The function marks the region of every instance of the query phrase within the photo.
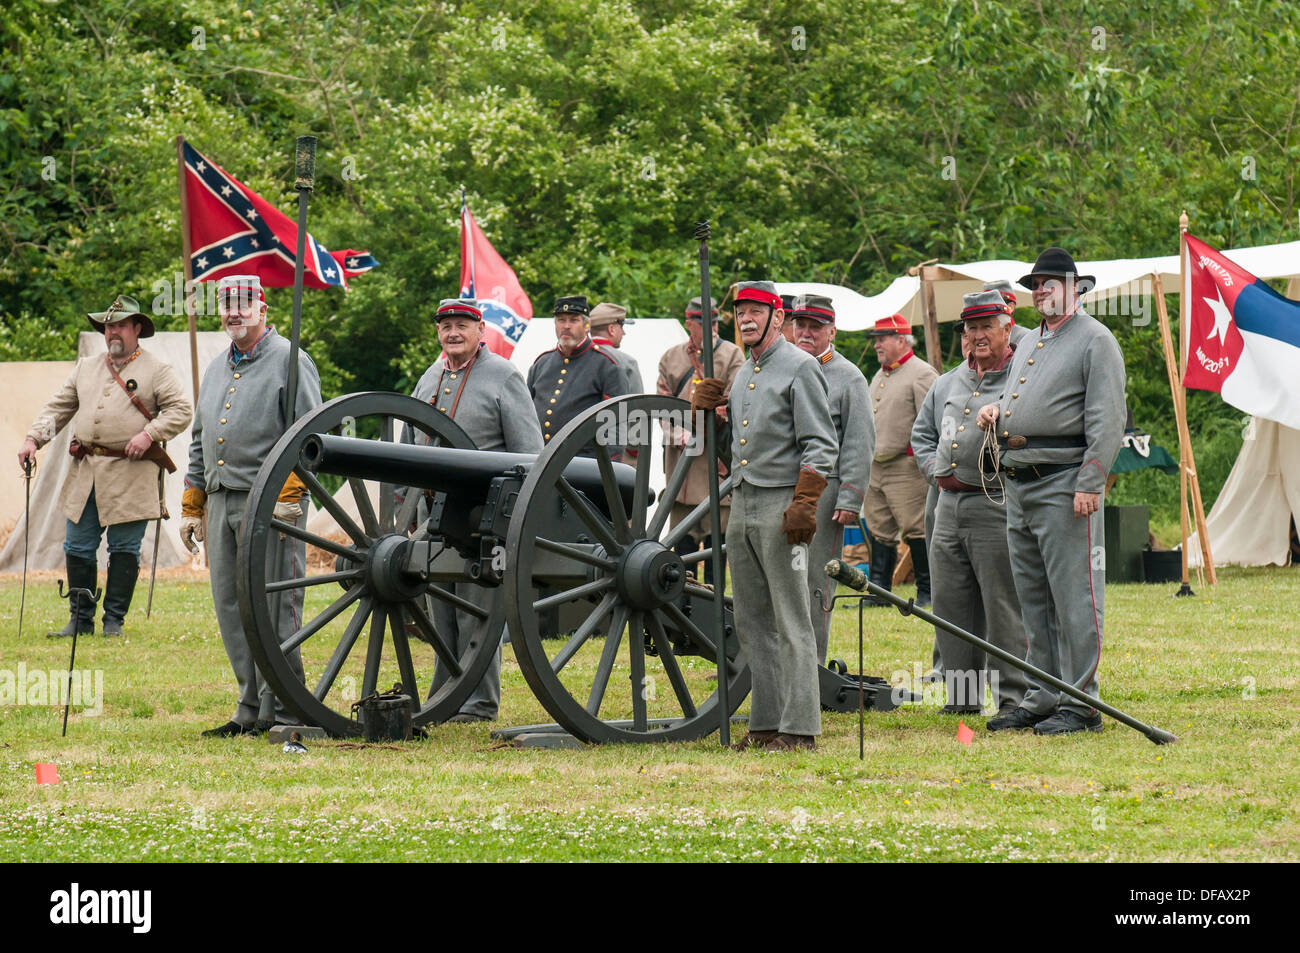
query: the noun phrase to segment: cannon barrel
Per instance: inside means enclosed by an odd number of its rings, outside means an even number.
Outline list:
[[[320,434],[305,438],[299,459],[306,470],[369,480],[445,493],[451,498],[475,503],[485,501],[492,480],[516,468],[528,471],[537,460],[537,455],[494,451],[486,451],[415,445]],[[588,458],[574,458],[564,470],[564,478],[604,512],[607,507],[602,478],[597,460]],[[616,462],[612,467],[626,509],[632,507],[635,479],[635,468]]]

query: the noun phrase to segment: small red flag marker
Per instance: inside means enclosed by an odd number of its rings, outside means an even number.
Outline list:
[[[51,763],[35,763],[36,782],[38,785],[59,783],[59,778],[56,764]]]
[[[957,732],[957,739],[963,744],[968,746],[972,743],[974,736],[974,731],[969,727],[965,725],[964,721],[959,721]]]

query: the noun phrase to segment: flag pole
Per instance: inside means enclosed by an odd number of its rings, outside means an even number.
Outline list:
[[[1180,473],[1184,482],[1183,491],[1187,492],[1189,479],[1193,491],[1191,499],[1196,517],[1195,527],[1203,562],[1210,584],[1217,584],[1207,527],[1205,523],[1186,413],[1185,392],[1174,353],[1169,318],[1165,302],[1162,282],[1159,273],[1153,272],[1151,276],[1167,373],[1173,401],[1179,442]],[[1189,580],[1188,543],[1191,535],[1187,501],[1184,496],[1180,517],[1183,536],[1182,553],[1182,586],[1179,591],[1178,596],[1194,595]]]
[[[184,309],[188,319],[188,323],[194,402],[197,407],[199,383],[196,307],[193,277],[192,254],[184,156],[184,139],[182,135],[178,135],[175,140],[177,152],[179,197],[180,197],[183,264],[185,278],[184,293]]]

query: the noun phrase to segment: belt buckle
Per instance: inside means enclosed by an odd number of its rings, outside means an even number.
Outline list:
[[[104,455],[105,451],[103,447],[96,445],[91,450],[92,455]]]
[[[1016,472],[1017,474],[1017,469],[1014,467],[1006,467],[1005,471],[1008,477],[1013,480],[1017,479]]]

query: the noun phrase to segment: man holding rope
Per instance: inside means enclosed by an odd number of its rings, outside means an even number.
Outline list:
[[[1092,276],[1079,276],[1072,257],[1062,248],[1048,248],[1019,283],[1033,290],[1034,305],[1044,319],[1037,332],[1019,342],[1006,382],[997,400],[979,409],[978,426],[995,434],[1001,474],[1006,479],[1008,550],[1029,644],[1028,661],[1095,698],[1103,632],[1105,575],[1102,498],[1106,477],[1119,451],[1125,420],[1125,369],[1122,353],[1110,330],[1084,311],[1078,299],[1096,284]],[[1100,712],[1030,677],[1022,705],[989,721],[989,730],[1034,728],[1035,733],[1052,735],[1101,730]]]
[[[934,582],[934,613],[1023,660],[1028,646],[1013,581],[1007,542],[1007,518],[1004,496],[996,481],[983,477],[980,467],[985,432],[970,423],[969,412],[982,406],[982,397],[1001,392],[1014,352],[1010,343],[1011,309],[996,290],[964,295],[961,316],[967,361],[943,375],[930,391],[943,397],[936,409],[937,427],[919,415],[910,439],[920,468],[939,490],[930,551]],[[947,697],[944,714],[976,714],[982,711],[986,673],[991,669],[993,700],[1000,713],[1017,709],[1026,691],[1025,674],[1017,668],[987,656],[984,651],[936,627],[936,645],[942,658]]]

